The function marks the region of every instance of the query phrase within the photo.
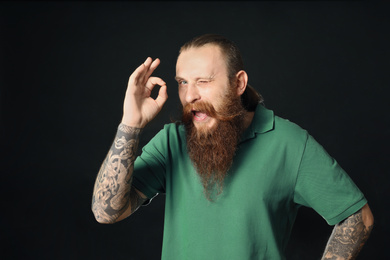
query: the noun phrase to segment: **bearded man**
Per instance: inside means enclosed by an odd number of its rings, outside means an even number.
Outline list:
[[[354,259],[367,239],[373,226],[373,217],[365,197],[343,170],[306,131],[289,121],[276,116],[262,105],[262,96],[248,85],[248,75],[244,70],[241,56],[236,44],[221,36],[209,34],[194,38],[181,48],[177,61],[175,78],[179,86],[179,95],[183,110],[182,121],[168,124],[144,147],[140,157],[135,158],[140,132],[158,113],[167,99],[166,84],[161,78],[150,76],[161,61],[149,58],[131,74],[126,92],[123,117],[113,144],[99,171],[93,193],[92,210],[99,223],[114,223],[127,217],[159,193],[166,193],[166,199],[162,259],[285,259],[285,249],[299,206],[313,207],[330,225],[336,225],[323,254],[323,259]],[[157,99],[149,97],[155,85],[161,85]]]

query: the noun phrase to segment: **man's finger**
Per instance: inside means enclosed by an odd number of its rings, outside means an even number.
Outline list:
[[[146,76],[145,76],[149,70],[152,63],[152,60],[149,56],[142,65],[144,66],[144,69],[140,72],[139,79],[137,82],[140,82],[141,84],[145,84],[146,81],[145,80]]]
[[[137,84],[139,82],[143,82],[144,76],[151,64],[151,59],[149,56],[145,61],[145,62],[140,65],[131,75],[129,79],[129,81],[133,82]]]
[[[155,85],[158,85],[162,86],[167,84],[160,78],[158,77],[150,77],[145,85],[145,87],[151,91],[152,91]]]
[[[160,63],[160,61],[157,57],[150,65],[144,75],[144,84],[146,84],[146,83],[153,72],[159,65]]]

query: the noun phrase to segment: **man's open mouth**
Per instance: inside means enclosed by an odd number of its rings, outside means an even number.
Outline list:
[[[205,113],[199,111],[193,110],[192,109],[193,116],[196,121],[201,121],[207,118],[208,115]]]

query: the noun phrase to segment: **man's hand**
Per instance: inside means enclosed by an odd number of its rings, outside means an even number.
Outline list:
[[[161,110],[168,97],[166,83],[161,78],[155,77],[150,77],[153,72],[158,66],[160,63],[160,59],[155,59],[152,63],[152,59],[148,57],[145,62],[136,69],[131,75],[129,79],[124,104],[122,123],[128,126],[139,128],[144,128],[146,124],[150,122]],[[157,99],[153,99],[150,95],[155,85],[161,85]]]

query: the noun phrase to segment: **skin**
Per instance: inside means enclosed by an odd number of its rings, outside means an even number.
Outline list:
[[[160,63],[159,59],[153,60],[149,58],[130,75],[124,103],[123,116],[113,143],[99,171],[94,187],[92,203],[92,210],[98,223],[115,223],[127,217],[137,210],[147,199],[143,193],[132,187],[133,164],[135,159],[140,134],[143,128],[157,115],[168,98],[166,83],[160,78],[150,76]],[[221,99],[229,86],[225,62],[220,50],[215,46],[209,44],[199,48],[191,48],[181,53],[178,59],[176,69],[176,79],[179,85],[179,95],[182,105],[193,104],[198,101],[209,101],[217,110],[221,108]],[[368,237],[373,227],[373,217],[369,206],[365,205],[362,209],[340,223],[336,225],[328,242],[322,259],[335,259],[339,260],[350,259],[355,259]],[[215,126],[217,120],[207,115],[195,114],[193,119],[194,125],[198,128],[211,128]],[[248,77],[245,71],[239,71],[236,75],[234,85],[238,96],[244,92],[248,81]],[[245,116],[244,128],[248,127],[252,120],[254,112],[248,112]],[[152,89],[157,85],[161,85],[158,96],[155,100],[150,96]]]
[[[329,239],[325,250],[323,255],[322,260],[340,260],[355,259],[362,248],[364,244],[367,240],[370,234],[373,227],[374,219],[371,211],[367,203],[363,208],[343,221],[336,225]]]
[[[124,104],[124,111],[122,120],[112,145],[101,167],[95,182],[92,201],[92,210],[97,221],[106,224],[114,223],[127,217],[135,211],[141,205],[148,199],[145,195],[131,186],[132,182],[133,165],[138,144],[140,132],[145,126],[149,122],[155,117],[162,108],[168,97],[166,90],[166,83],[159,77],[150,77],[161,61],[157,59],[153,62],[151,58],[147,58],[145,62],[138,67],[131,75],[129,79]],[[151,91],[157,84],[161,86],[157,99],[150,98]]]
[[[198,48],[191,48],[181,53],[177,61],[175,78],[178,83],[179,89],[179,97],[183,106],[187,104],[194,104],[199,101],[206,101],[214,105],[217,111],[225,108],[220,105],[230,86],[226,64],[223,55],[218,46],[207,44]],[[216,119],[206,115],[199,116],[194,115],[193,121],[196,128],[213,128],[216,124]],[[236,90],[237,96],[242,95],[245,90],[248,81],[248,77],[245,71],[239,71],[236,76]],[[246,116],[246,124],[245,129],[249,124],[254,114],[253,112],[248,112]]]
[[[146,201],[146,197],[142,193],[135,189],[131,188],[133,164],[138,144],[138,139],[141,129],[129,127],[123,124],[118,127],[118,131],[112,146],[101,167],[95,182],[92,203],[92,210],[98,223],[104,223],[108,224],[117,222],[131,214],[141,205]]]

